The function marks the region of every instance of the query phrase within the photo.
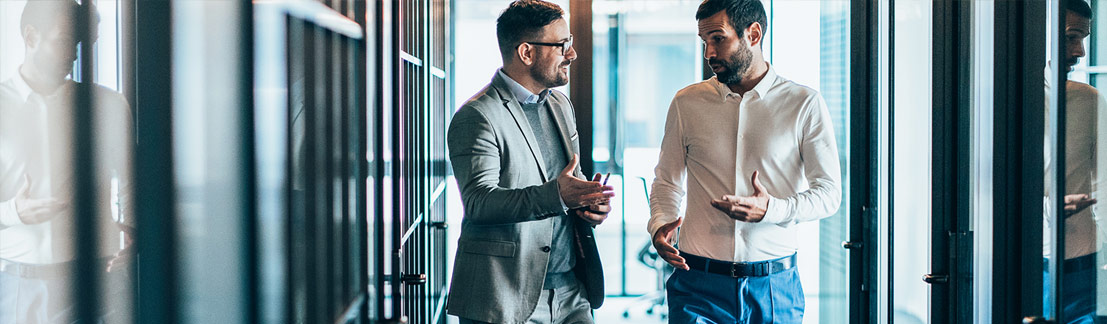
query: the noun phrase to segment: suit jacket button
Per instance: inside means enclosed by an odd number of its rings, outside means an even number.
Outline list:
[[[543,246],[541,249],[541,251],[546,252],[550,252],[551,250],[552,249],[548,246]]]

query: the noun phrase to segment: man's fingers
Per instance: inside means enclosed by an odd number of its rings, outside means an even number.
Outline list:
[[[24,184],[20,189],[18,195],[22,197],[30,197],[31,180],[29,176],[30,175],[24,174],[24,180],[25,180]]]
[[[654,246],[658,253],[669,253],[675,255],[680,253],[677,249],[667,242],[668,238],[664,237],[659,240],[654,242]]]
[[[713,200],[711,203],[713,207],[717,209],[726,213],[729,213],[730,210],[733,205],[732,203],[719,200]]]
[[[659,257],[660,256],[671,265],[679,269],[685,270],[689,270],[689,269],[685,262],[684,258],[678,255],[670,253],[659,253]]]
[[[600,180],[602,176],[602,174],[600,173],[595,173],[591,181],[596,182]]]
[[[609,214],[612,209],[610,205],[608,204],[597,204],[589,206],[589,209],[593,212],[607,214],[608,212]]]
[[[599,225],[606,219],[605,215],[601,214],[594,213],[586,210],[576,210],[576,214],[583,219],[593,224]]]

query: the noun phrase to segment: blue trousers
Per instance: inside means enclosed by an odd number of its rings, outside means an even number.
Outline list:
[[[771,323],[801,323],[805,305],[804,295],[797,270],[793,268],[772,275],[757,277],[742,277],[736,278],[694,270],[685,270],[677,269],[667,281],[666,286],[669,308],[669,324],[680,324]]]
[[[1063,318],[1057,323],[1068,324],[1091,324],[1095,322],[1096,300],[1096,268],[1094,264],[1095,253],[1073,259],[1073,261],[1084,261],[1091,266],[1066,271],[1063,276],[1062,302],[1064,306]],[[1048,318],[1053,318],[1052,301],[1048,293],[1044,297],[1044,315]],[[1047,262],[1045,264],[1047,271],[1044,271],[1044,290],[1048,291],[1052,284]]]

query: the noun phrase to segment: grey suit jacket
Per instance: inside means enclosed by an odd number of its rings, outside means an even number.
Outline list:
[[[528,119],[503,79],[497,74],[489,85],[466,103],[454,116],[448,130],[447,144],[464,206],[464,213],[447,306],[448,314],[474,320],[495,323],[524,323],[534,310],[542,288],[550,255],[547,248],[553,239],[553,221],[551,217],[565,215],[560,200],[556,179],[547,179],[546,169],[562,170],[565,166],[546,166]],[[592,308],[599,308],[604,297],[602,271],[591,225],[572,215],[576,249],[574,254],[577,258],[576,275],[583,284]],[[552,91],[545,107],[552,110],[569,157],[579,152],[575,120],[571,104],[563,93]],[[581,178],[585,178],[578,167],[574,174]]]

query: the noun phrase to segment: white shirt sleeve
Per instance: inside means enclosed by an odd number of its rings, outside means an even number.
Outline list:
[[[23,225],[23,223],[19,217],[15,206],[14,199],[11,199],[6,201],[0,202],[0,229],[21,225]]]
[[[675,97],[669,108],[659,155],[659,161],[655,169],[655,179],[653,183],[649,199],[651,214],[647,227],[652,239],[654,234],[661,226],[675,221],[678,217],[681,200],[685,193],[683,186],[687,174],[685,148],[683,136],[683,128],[677,100]]]
[[[770,197],[764,222],[778,224],[807,222],[827,217],[835,214],[840,206],[842,196],[840,163],[832,120],[822,96],[815,96],[807,104],[803,126],[803,139],[801,143],[800,152],[805,174],[810,188],[789,197]]]

